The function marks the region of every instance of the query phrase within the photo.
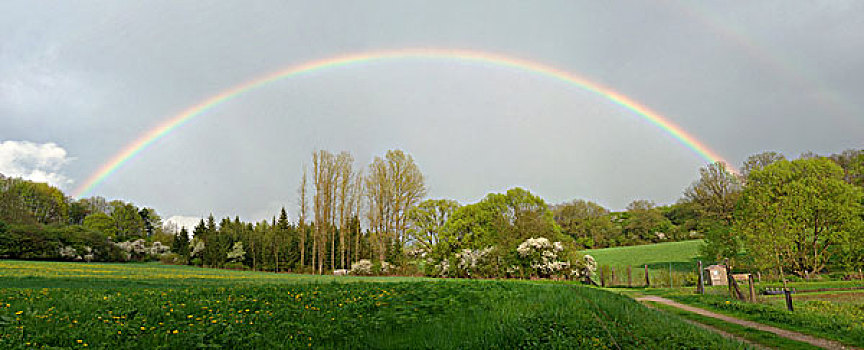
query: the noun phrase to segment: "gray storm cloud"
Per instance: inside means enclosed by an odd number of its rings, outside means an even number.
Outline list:
[[[864,82],[864,1],[821,2],[755,1],[739,4],[674,2],[512,1],[443,1],[428,3],[380,1],[335,4],[295,1],[263,1],[251,3],[168,1],[88,3],[7,1],[0,4],[0,139],[60,144],[76,160],[56,169],[39,168],[56,181],[83,181],[126,145],[181,111],[238,84],[299,63],[360,52],[409,48],[452,48],[491,52],[531,60],[577,74],[610,88],[654,110],[736,165],[752,153],[775,149],[792,157],[804,152],[831,153],[864,146]],[[283,206],[294,216],[300,171],[314,149],[351,150],[361,167],[390,148],[401,148],[412,154],[427,177],[431,196],[472,202],[491,192],[522,185],[554,203],[583,197],[620,210],[637,197],[671,204],[694,179],[704,160],[662,130],[606,99],[551,79],[483,65],[401,59],[388,63],[356,65],[315,72],[273,83],[213,108],[150,146],[99,185],[94,193],[157,208],[163,216],[239,215],[246,220],[266,219]]]

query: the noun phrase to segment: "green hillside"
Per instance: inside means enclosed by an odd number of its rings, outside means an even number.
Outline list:
[[[681,271],[692,271],[695,267],[698,256],[699,245],[703,244],[703,240],[693,240],[689,241],[674,242],[645,245],[608,248],[588,250],[582,252],[593,256],[599,265],[624,266],[630,265],[637,266],[649,265],[649,269],[668,269],[670,262],[674,270]],[[714,262],[703,262],[707,265]]]

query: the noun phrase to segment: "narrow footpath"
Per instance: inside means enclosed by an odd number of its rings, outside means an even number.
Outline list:
[[[827,349],[836,350],[841,350],[856,349],[856,348],[844,345],[838,342],[826,339],[818,338],[800,333],[770,326],[755,322],[744,320],[695,307],[679,303],[669,299],[657,296],[642,296],[635,299],[641,302],[646,301],[660,303],[704,316],[715,318],[727,322],[775,334],[779,336]]]

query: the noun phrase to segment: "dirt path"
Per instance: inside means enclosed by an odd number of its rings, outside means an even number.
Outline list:
[[[635,299],[638,301],[647,301],[660,303],[705,316],[715,318],[723,321],[772,333],[782,337],[806,343],[823,348],[833,350],[856,349],[850,346],[847,346],[835,341],[818,338],[792,331],[782,329],[755,322],[744,320],[679,303],[659,296],[643,296]]]
[[[705,324],[695,321],[684,318],[682,318],[682,321],[695,326],[720,334],[720,335],[749,345],[756,349],[771,349],[766,347],[759,344],[753,342],[740,336],[729,333],[716,327]],[[657,309],[656,307],[650,304],[645,304],[645,306],[653,309]],[[641,300],[637,298],[636,300]]]

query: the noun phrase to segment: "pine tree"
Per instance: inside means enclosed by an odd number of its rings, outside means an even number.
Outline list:
[[[177,254],[184,258],[188,257],[189,251],[189,243],[190,243],[187,229],[184,227],[174,236],[174,243],[172,247],[172,251]]]

